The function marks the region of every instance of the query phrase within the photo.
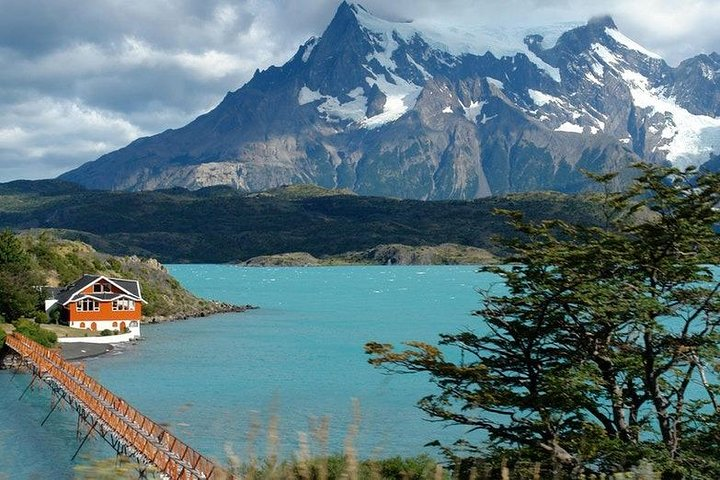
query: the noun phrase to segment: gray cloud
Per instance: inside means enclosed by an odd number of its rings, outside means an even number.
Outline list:
[[[20,178],[48,178],[131,142],[134,138],[180,126],[216,105],[227,91],[235,90],[250,78],[255,69],[284,63],[310,35],[320,35],[336,10],[339,0],[211,0],[137,1],[95,0],[86,3],[73,0],[0,0],[0,182]],[[450,23],[477,23],[516,26],[562,21],[584,21],[596,14],[612,13],[621,30],[645,46],[661,54],[671,65],[698,53],[715,51],[720,43],[720,4],[712,0],[647,0],[641,1],[607,0],[598,8],[595,3],[576,0],[399,0],[367,0],[362,2],[369,10],[387,18],[404,20],[430,18]]]

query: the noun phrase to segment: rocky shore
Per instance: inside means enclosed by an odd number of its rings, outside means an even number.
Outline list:
[[[258,309],[259,307],[252,305],[235,305],[227,303],[214,301],[206,301],[204,304],[198,307],[168,315],[155,315],[142,318],[144,323],[158,323],[181,320],[185,320],[191,318],[201,318],[212,315],[224,313],[238,313],[250,310]]]
[[[295,252],[255,257],[239,263],[240,265],[264,267],[273,266],[320,266],[343,265],[482,265],[498,263],[499,259],[487,250],[470,246],[448,243],[438,245],[428,246],[411,246],[400,244],[385,244],[361,251],[356,251],[318,258],[306,252]]]

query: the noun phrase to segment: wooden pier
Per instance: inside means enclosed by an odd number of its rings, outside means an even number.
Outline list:
[[[62,400],[66,401],[91,428],[80,445],[78,452],[92,431],[98,432],[118,453],[133,458],[142,464],[154,466],[163,476],[173,480],[234,480],[232,475],[178,439],[164,428],[148,418],[89,376],[79,367],[66,361],[56,353],[17,333],[7,334],[5,344],[20,356],[22,363],[34,374],[28,389],[38,378],[48,384],[57,398],[46,420]]]

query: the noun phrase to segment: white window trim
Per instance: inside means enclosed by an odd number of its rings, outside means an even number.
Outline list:
[[[91,293],[112,293],[112,286],[108,283],[96,283],[94,284],[93,285],[93,292]]]
[[[112,311],[135,311],[135,301],[128,299],[117,299],[112,301]]]
[[[76,312],[95,312],[100,311],[100,306],[98,301],[92,299],[86,298],[80,300],[76,302]],[[85,308],[85,304],[91,304],[93,308]]]

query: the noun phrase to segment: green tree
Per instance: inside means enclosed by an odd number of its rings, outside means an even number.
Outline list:
[[[37,310],[40,299],[40,294],[35,288],[39,283],[39,279],[33,266],[33,262],[20,241],[11,231],[6,229],[0,232],[0,317],[4,317],[5,321],[12,322],[25,315],[30,315]]]
[[[15,331],[21,334],[43,346],[50,348],[54,347],[57,342],[57,334],[52,331],[44,329],[38,324],[31,320],[23,318],[19,320],[15,323]]]
[[[709,437],[717,439],[717,384],[710,370],[717,363],[720,317],[720,285],[712,273],[720,252],[720,239],[715,229],[720,219],[716,206],[720,200],[720,176],[638,164],[641,173],[628,192],[613,193],[607,187],[602,199],[606,225],[591,227],[556,221],[527,224],[518,213],[506,212],[525,240],[512,242],[513,267],[486,267],[504,280],[504,290],[483,291],[483,307],[475,313],[482,321],[481,333],[470,331],[441,335],[439,346],[409,341],[409,348],[398,352],[389,344],[367,343],[371,363],[393,372],[426,372],[440,390],[420,400],[418,405],[432,417],[485,431],[492,446],[527,455],[570,470],[596,469],[608,471],[627,468],[648,457],[669,472],[692,473],[693,478],[719,478],[720,454],[698,453],[698,445],[707,445]],[[457,443],[472,455],[483,455],[482,445],[464,440]],[[606,174],[595,179],[607,186],[614,177]],[[455,349],[462,351],[461,361],[456,361]]]

